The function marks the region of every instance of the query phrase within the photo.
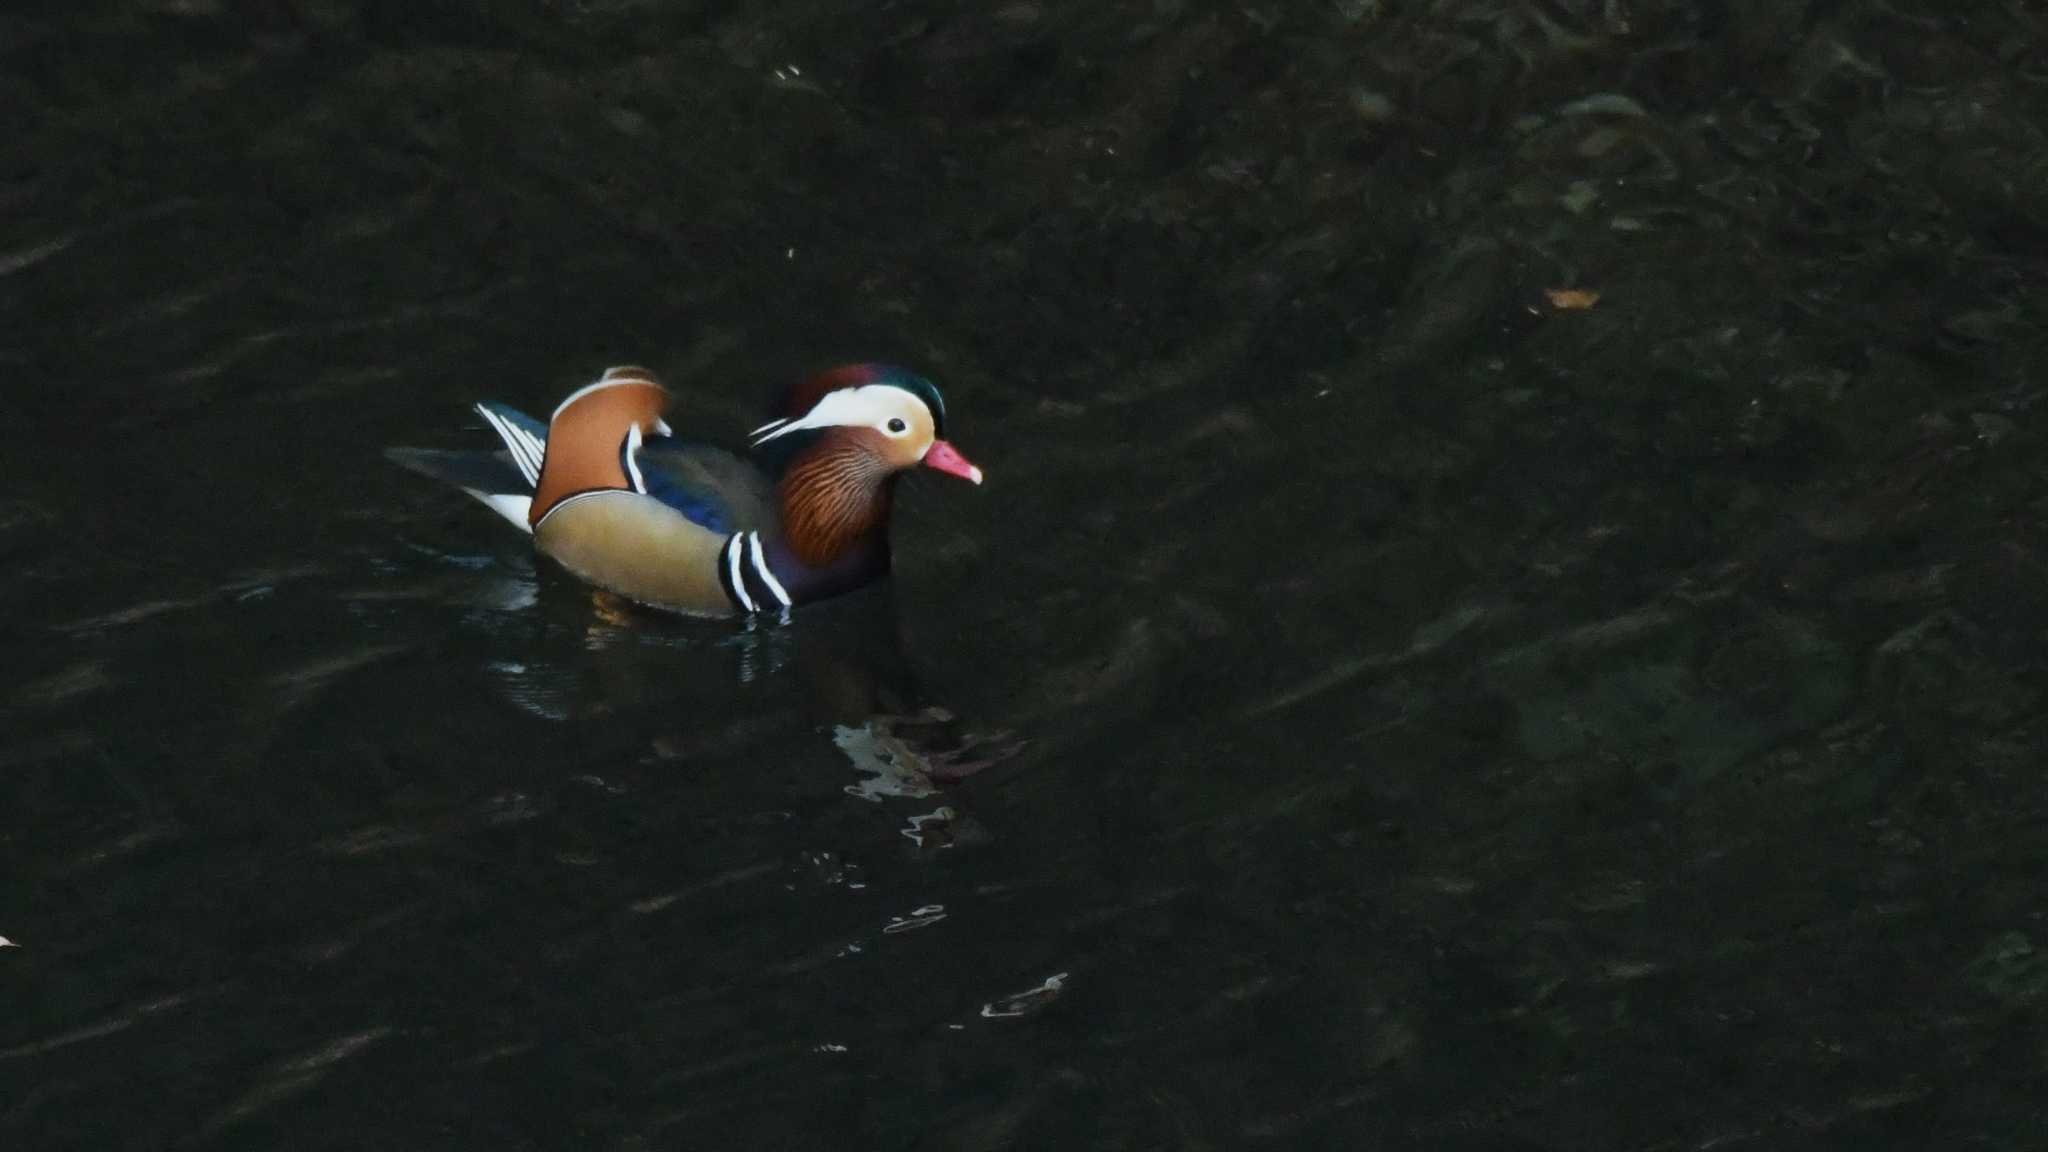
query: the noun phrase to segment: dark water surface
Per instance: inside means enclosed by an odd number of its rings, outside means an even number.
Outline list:
[[[0,27],[0,637],[0,936],[0,1146],[10,1149],[2037,1148],[2048,1146],[2048,811],[2043,646],[2048,620],[2048,10],[1927,0],[1342,0],[1304,4],[327,0],[19,4]],[[754,628],[663,619],[593,598],[477,507],[383,463],[386,444],[481,445],[468,403],[486,395],[541,409],[610,362],[648,363],[678,387],[678,429],[731,439],[792,374],[855,356],[910,362],[941,381],[986,488],[918,484],[899,510],[894,588]],[[989,764],[937,793],[922,778]]]

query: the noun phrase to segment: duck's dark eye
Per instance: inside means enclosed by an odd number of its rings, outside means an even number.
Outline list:
[[[901,434],[907,431],[908,425],[902,418],[891,418],[887,423],[886,427],[888,432],[892,434]]]

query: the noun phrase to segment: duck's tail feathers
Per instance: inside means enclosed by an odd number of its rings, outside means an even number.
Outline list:
[[[532,485],[514,452],[455,451],[398,447],[387,450],[386,457],[405,468],[460,488],[524,531],[530,532],[528,516],[530,510]]]

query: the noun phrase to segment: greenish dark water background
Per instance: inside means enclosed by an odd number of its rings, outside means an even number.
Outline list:
[[[819,1148],[2032,1149],[2048,1145],[2048,823],[2041,657],[2047,620],[2048,14],[2038,4],[1915,0],[1342,0],[1304,4],[327,0],[16,4],[0,29],[0,638],[0,936],[0,1144],[11,1149]],[[383,464],[386,444],[478,445],[467,404],[486,395],[541,409],[609,362],[649,363],[677,385],[679,429],[731,438],[790,375],[845,358],[895,358],[939,379],[986,489],[918,485],[899,512],[893,589],[755,629],[667,620],[597,602],[479,509]],[[875,798],[861,749],[878,739],[903,763],[996,762],[941,794]],[[1546,289],[1597,290],[1591,309],[1557,308]]]

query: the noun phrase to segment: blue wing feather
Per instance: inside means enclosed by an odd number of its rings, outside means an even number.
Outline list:
[[[661,437],[647,439],[637,458],[648,495],[675,509],[693,522],[720,534],[765,527],[770,488],[764,476],[749,463],[713,446]]]
[[[657,475],[650,475],[647,480],[648,488],[647,494],[682,513],[686,518],[716,533],[725,534],[734,531],[727,511],[721,502]]]

